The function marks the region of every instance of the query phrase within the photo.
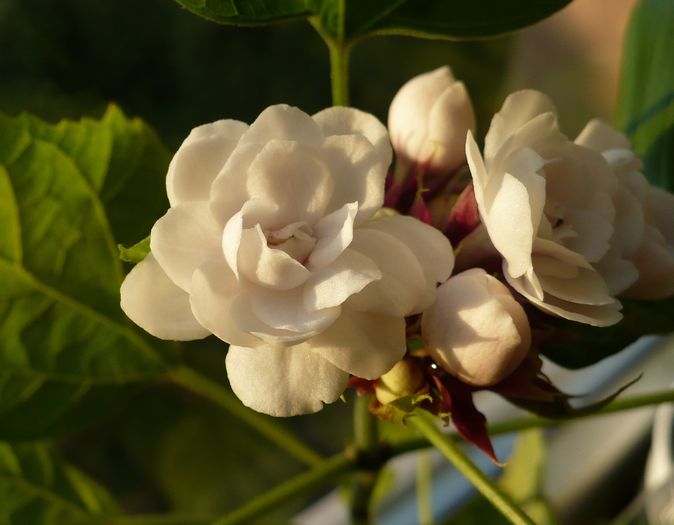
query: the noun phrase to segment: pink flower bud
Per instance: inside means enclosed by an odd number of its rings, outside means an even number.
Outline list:
[[[500,382],[515,370],[525,357],[530,347],[531,337],[528,319],[522,307],[515,301],[507,287],[481,269],[471,269],[454,276],[438,288],[435,303],[424,312],[422,320],[422,334],[432,357],[443,369],[467,383],[479,386],[488,386]]]
[[[398,91],[391,104],[389,111],[388,125],[391,138],[396,153],[404,161],[426,165],[429,170],[437,172],[451,171],[461,165],[465,160],[464,146],[468,130],[475,131],[475,114],[464,83],[456,81],[448,67],[443,67],[412,78]]]

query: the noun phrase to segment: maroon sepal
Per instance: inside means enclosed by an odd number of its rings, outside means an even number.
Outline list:
[[[430,212],[425,201],[422,196],[422,192],[418,191],[412,204],[407,214],[427,224],[432,224],[432,220]]]
[[[459,242],[476,228],[480,223],[480,219],[478,207],[475,197],[473,184],[471,183],[464,188],[451,210],[444,232],[450,240],[453,246],[458,246]]]
[[[435,408],[440,415],[450,412],[450,417],[459,435],[479,448],[497,465],[502,466],[496,456],[487,429],[487,421],[485,416],[478,410],[473,402],[472,396],[474,391],[472,387],[446,374],[439,375],[433,374],[433,380],[439,392],[438,404]]]
[[[376,384],[376,380],[368,380],[354,376],[350,376],[347,384],[347,388],[351,388],[355,390],[360,395],[368,395],[374,393]]]

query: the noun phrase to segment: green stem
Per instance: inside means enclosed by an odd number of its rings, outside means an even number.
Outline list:
[[[331,75],[332,99],[333,105],[338,106],[349,106],[349,63],[351,46],[342,44],[332,41],[328,41],[328,45],[330,53]]]
[[[428,451],[423,451],[418,454],[417,461],[417,481],[416,485],[418,516],[420,525],[433,525],[434,520],[433,515],[432,490],[432,467],[430,455]]]
[[[486,498],[514,525],[536,525],[533,521],[472,462],[461,450],[453,440],[447,436],[437,427],[436,418],[427,412],[418,409],[407,421],[410,426],[416,429],[462,473],[482,495]]]
[[[352,470],[356,465],[343,453],[323,461],[320,465],[279,485],[262,495],[252,500],[235,511],[216,521],[213,525],[241,525],[247,523],[257,523],[257,518],[305,495],[312,494],[324,487],[333,483],[342,475]]]
[[[213,518],[199,517],[177,514],[165,514],[161,515],[132,515],[115,517],[103,522],[106,525],[209,525],[214,522]]]
[[[494,436],[519,432],[533,428],[540,428],[560,425],[577,420],[601,416],[667,402],[674,402],[674,390],[668,390],[615,400],[597,411],[579,414],[565,419],[553,419],[534,416],[515,419],[494,424],[489,426],[489,436]],[[428,440],[421,438],[410,438],[391,444],[389,450],[391,456],[395,456],[412,451],[429,447]],[[455,431],[445,435],[455,440],[459,438]]]
[[[236,417],[256,430],[261,434],[304,464],[314,466],[322,463],[324,459],[271,418],[255,412],[247,408],[221,384],[187,367],[179,367],[168,373],[168,379],[175,384],[187,390],[202,396],[216,403]]]
[[[377,421],[375,417],[370,413],[369,408],[372,396],[356,396],[354,407],[354,442],[359,470],[353,474],[351,485],[351,516],[353,525],[369,525],[373,523],[371,513],[371,499],[381,465],[380,450]]]

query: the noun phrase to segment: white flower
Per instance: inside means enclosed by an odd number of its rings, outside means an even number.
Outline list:
[[[461,165],[465,160],[464,146],[467,130],[475,130],[475,114],[464,83],[456,81],[448,67],[442,67],[433,71],[414,77],[402,86],[392,101],[389,111],[388,126],[394,148],[397,154],[402,160],[426,165],[430,169],[436,171],[449,171]]]
[[[674,195],[650,185],[641,172],[643,164],[633,153],[628,139],[609,125],[598,120],[594,120],[589,122],[576,140],[576,142],[603,154],[619,182],[622,207],[616,217],[621,222],[616,225],[616,234],[620,236],[617,248],[638,270],[638,279],[626,287],[625,296],[641,299],[661,299],[674,294]],[[617,275],[621,269],[608,267],[606,271]]]
[[[432,302],[435,286],[450,275],[454,258],[449,243],[439,232],[409,217],[372,218],[383,202],[384,179],[392,155],[385,127],[373,116],[351,108],[329,108],[311,117],[292,107],[281,105],[267,108],[250,127],[237,121],[220,121],[193,129],[174,157],[167,176],[167,190],[171,207],[151,231],[151,254],[131,271],[121,287],[121,306],[130,318],[150,333],[164,339],[189,340],[213,334],[231,344],[225,362],[232,388],[246,405],[258,411],[281,416],[312,412],[340,397],[350,373],[370,380],[380,376],[401,359],[405,351],[405,315],[420,311]]]
[[[608,326],[621,320],[620,305],[613,295],[630,285],[638,276],[635,268],[618,252],[612,250],[616,230],[617,190],[618,184],[605,159],[597,152],[569,141],[558,129],[554,106],[547,97],[537,91],[521,91],[508,96],[500,112],[495,115],[485,140],[484,161],[472,136],[467,137],[466,150],[481,218],[494,246],[504,258],[503,269],[506,278],[513,288],[542,310],[569,319],[597,326]],[[592,264],[601,264],[606,257],[625,269],[622,282],[609,285]]]
[[[503,380],[517,368],[529,350],[531,342],[530,326],[524,310],[515,300],[506,286],[483,270],[475,268],[454,276],[438,288],[435,303],[422,314],[422,335],[433,358],[442,368],[465,382],[478,386],[489,386]]]

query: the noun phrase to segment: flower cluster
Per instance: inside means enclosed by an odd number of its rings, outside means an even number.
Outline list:
[[[212,334],[229,344],[225,363],[231,387],[246,406],[271,415],[284,416],[314,412],[340,397],[352,377],[375,389],[380,406],[418,395],[441,411],[480,388],[512,392],[516,381],[531,381],[540,372],[529,313],[533,307],[546,314],[602,328],[622,319],[620,297],[659,299],[674,295],[674,196],[649,185],[627,139],[605,123],[592,120],[574,141],[559,131],[555,108],[545,94],[525,90],[510,95],[491,123],[481,151],[474,138],[475,116],[465,87],[445,67],[410,80],[392,100],[387,128],[373,116],[352,108],[330,108],[311,116],[284,104],[265,109],[251,126],[227,119],[195,128],[179,148],[167,172],[167,191],[171,207],[151,230],[151,253],[128,274],[121,291],[121,306],[132,320],[159,339],[196,340]],[[394,166],[389,134],[396,154]]]

